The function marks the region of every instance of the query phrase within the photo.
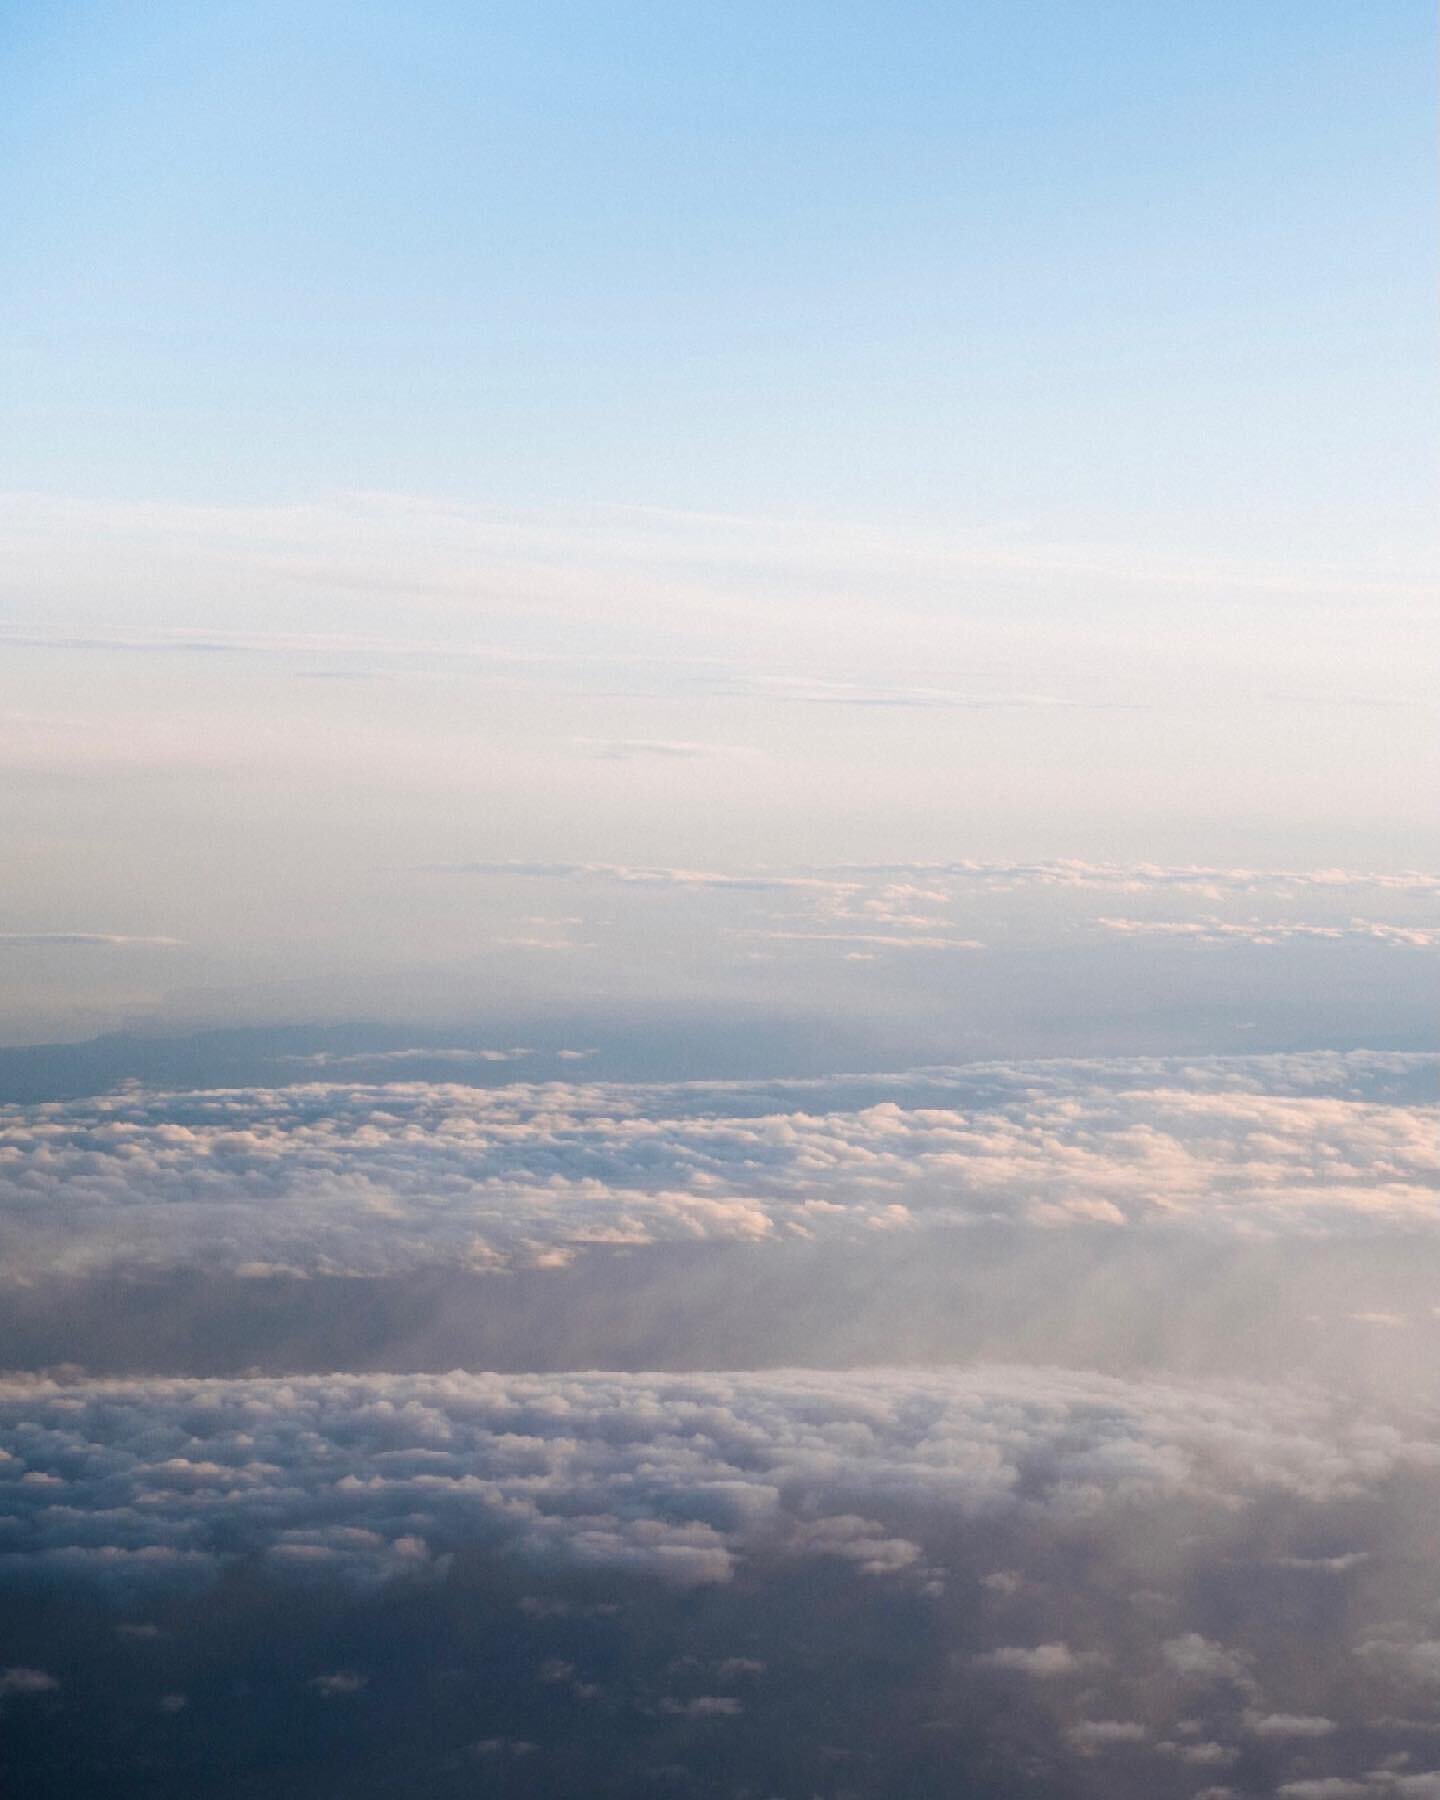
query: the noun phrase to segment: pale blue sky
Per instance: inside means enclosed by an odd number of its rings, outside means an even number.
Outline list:
[[[25,4],[4,25],[5,487],[232,501],[362,486],[517,505],[617,501],[716,511],[999,519],[1150,541],[1371,550],[1424,529],[1431,377],[1430,8],[1419,0],[1195,0],[973,0],[968,4],[327,4]]]
[[[1035,1023],[992,1044],[1053,1047],[1046,1007],[1084,1016],[1150,993],[1137,1042],[1304,1034],[1332,946],[1355,1006],[1315,1029],[1375,1036],[1390,996],[1404,1037],[1434,978],[1437,885],[1264,888],[1140,883],[1151,910],[1083,884],[1029,922],[993,893],[705,889],[570,877],[559,888],[435,871],[511,861],[709,871],[1037,860],[1381,874],[1440,867],[1435,721],[1432,17],[1420,0],[898,4],[32,4],[0,24],[0,821],[9,865],[0,910],[0,1039],[79,1034],[129,1018],[208,1022],[562,1007],[775,1005],[905,1022],[936,1006]]]

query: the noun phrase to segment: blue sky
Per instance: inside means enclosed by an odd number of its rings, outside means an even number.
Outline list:
[[[1161,541],[1373,549],[1423,530],[1431,283],[1428,167],[1430,10],[1417,4],[1154,4],[349,6],[30,5],[12,11],[5,53],[9,486],[227,500],[360,487],[527,504],[614,500],[702,510],[1012,520]]]
[[[791,1004],[917,1018],[925,996],[968,992],[964,952],[833,943],[832,966],[812,968],[778,920],[724,888],[697,914],[682,888],[609,892],[600,878],[553,908],[505,881],[445,882],[434,870],[509,861],[710,871],[1038,860],[1372,873],[1435,868],[1432,243],[1428,10],[1417,4],[523,5],[341,5],[22,5],[3,26],[0,499],[9,554],[0,577],[0,821],[15,848],[0,938],[12,978],[4,1036],[73,1035],[130,1018],[363,1017],[520,1000],[711,1005],[757,989]],[[1290,923],[1361,934],[1353,1009],[1325,1036],[1375,1032],[1367,994],[1393,993],[1407,1021],[1427,989],[1364,928],[1431,929],[1429,891],[1361,890]],[[1318,937],[1277,943],[1266,972],[1196,973],[1195,1007],[1218,979],[1243,1024],[1253,992],[1313,998]],[[1080,948],[1099,913],[1080,900],[1016,990],[1019,1013],[1042,1019],[1055,965],[1088,996],[1107,989]],[[1006,921],[954,893],[946,925],[904,930],[989,945]],[[1133,933],[1123,947],[1164,989],[1193,947]],[[1267,924],[1235,900],[1230,926]]]

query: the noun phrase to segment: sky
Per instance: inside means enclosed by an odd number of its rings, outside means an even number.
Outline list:
[[[1440,1601],[1432,1571],[1440,1418],[1423,1377],[1440,1346],[1435,1080],[1440,1051],[1432,15],[1415,0],[707,4],[19,0],[0,25],[0,1766],[30,1796],[478,1795],[730,1800],[1435,1800],[1440,1794]]]
[[[435,873],[468,862],[600,862],[718,870],[977,858],[1395,871],[1440,866],[1435,826],[1432,244],[1426,11],[1418,6],[909,5],[903,8],[307,5],[27,5],[4,26],[3,713],[8,1043],[43,1042],[132,1027],[470,1016],[486,994],[553,1010],[568,988],[670,1007],[673,971],[632,966],[592,895],[564,905]],[[712,932],[680,986],[711,1004],[749,1004],[744,963]],[[884,1010],[852,969],[798,972],[820,1013]],[[535,967],[550,913],[583,921],[565,975]],[[682,908],[644,923],[647,952],[691,962]]]

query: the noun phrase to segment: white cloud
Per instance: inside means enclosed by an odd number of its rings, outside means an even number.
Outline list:
[[[1048,1679],[1077,1675],[1091,1670],[1103,1659],[1093,1652],[1076,1652],[1063,1642],[1049,1642],[1030,1647],[999,1647],[975,1658],[977,1666],[1017,1672],[1039,1679]]]
[[[16,1695],[33,1695],[57,1691],[60,1686],[59,1681],[47,1672],[36,1668],[21,1666],[13,1666],[0,1671],[0,1697]]]
[[[658,760],[662,761],[741,757],[757,754],[753,748],[719,743],[682,740],[600,738],[582,738],[573,739],[576,748],[598,760],[632,761],[637,760]]]
[[[1248,1660],[1244,1655],[1192,1631],[1166,1641],[1162,1652],[1168,1665],[1184,1678],[1199,1680],[1226,1680],[1249,1686],[1252,1679]]]
[[[1190,893],[1209,898],[1263,894],[1280,896],[1305,891],[1339,896],[1355,891],[1430,898],[1440,896],[1440,873],[1420,870],[1399,871],[1329,868],[1264,870],[1240,866],[1132,864],[1066,859],[1007,861],[961,859],[948,861],[839,864],[799,869],[765,868],[714,870],[585,862],[472,861],[439,866],[442,872],[522,879],[575,880],[697,889],[710,888],[762,891],[804,890],[850,896],[899,881],[925,883],[932,899],[972,890],[1005,892],[1028,888],[1129,894]]]
[[[990,1368],[673,1375],[386,1374],[234,1379],[7,1380],[0,1395],[0,1583],[111,1590],[132,1613],[172,1589],[205,1585],[238,1559],[283,1583],[446,1583],[462,1566],[451,1553],[492,1554],[544,1585],[519,1608],[531,1620],[591,1616],[593,1595],[560,1586],[576,1571],[630,1572],[685,1588],[737,1583],[736,1607],[773,1582],[856,1579],[950,1635],[949,1680],[972,1694],[981,1671],[1082,1756],[1160,1757],[1203,1780],[1256,1753],[1303,1781],[1359,1782],[1366,1794],[1424,1796],[1423,1778],[1396,1765],[1351,1774],[1356,1725],[1387,1721],[1392,1745],[1413,1729],[1395,1719],[1414,1687],[1431,1597],[1410,1573],[1425,1553],[1440,1492],[1440,1425],[1431,1409],[1378,1413],[1312,1387],[1118,1380],[1051,1369]],[[676,1719],[728,1718],[761,1702],[759,1658],[717,1655],[692,1665],[681,1692],[653,1691],[636,1704]],[[1338,1575],[1291,1565],[1249,1593],[1232,1575],[1260,1546],[1303,1545],[1345,1529],[1368,1556]],[[1295,1656],[1274,1583],[1348,1583],[1326,1637]],[[595,1672],[569,1648],[534,1665],[540,1684],[596,1697]],[[308,1677],[315,1695],[339,1703],[362,1691],[362,1671],[323,1664]],[[0,1678],[0,1691],[45,1693],[41,1669]],[[978,1578],[997,1552],[1016,1574],[1003,1593]],[[1223,1639],[1201,1617],[1226,1592]],[[1165,1606],[1131,1606],[1138,1578]]]
[[[84,931],[60,932],[0,932],[0,946],[30,947],[34,948],[80,946],[123,947],[132,946],[170,948],[182,946],[183,940],[171,936],[137,935]]]
[[[341,1670],[313,1677],[309,1685],[324,1698],[341,1698],[351,1696],[363,1690],[368,1684],[368,1678],[359,1672]]]
[[[1143,1743],[1149,1735],[1141,1723],[1131,1720],[1102,1719],[1098,1720],[1084,1720],[1071,1727],[1068,1734],[1072,1743],[1084,1754],[1094,1754],[1116,1745]]]
[[[1203,943],[1241,942],[1265,946],[1306,939],[1329,941],[1372,941],[1410,948],[1428,948],[1440,945],[1440,927],[1400,925],[1357,919],[1339,925],[1296,922],[1226,921],[1212,916],[1192,921],[1172,921],[1103,917],[1095,922],[1103,929],[1120,935],[1184,938]]]
[[[1293,1739],[1313,1739],[1327,1737],[1337,1729],[1335,1721],[1324,1716],[1272,1713],[1247,1715],[1246,1728],[1254,1735],[1264,1738]]]
[[[49,1569],[104,1581],[191,1580],[211,1574],[228,1555],[260,1552],[280,1574],[377,1578],[426,1572],[456,1542],[488,1542],[534,1556],[647,1569],[683,1583],[724,1581],[751,1551],[837,1558],[878,1579],[927,1580],[927,1550],[889,1520],[893,1508],[916,1520],[1012,1519],[1064,1538],[1187,1507],[1224,1525],[1251,1504],[1352,1504],[1398,1476],[1433,1481],[1440,1455],[1432,1441],[1362,1417],[1302,1389],[1127,1382],[1039,1368],[962,1371],[663,1376],[334,1375],[301,1378],[63,1382],[28,1377],[0,1383],[0,1505],[10,1522],[0,1572],[11,1578]],[[1169,1637],[1161,1661],[1180,1678],[1254,1685],[1249,1655],[1190,1631]],[[990,1666],[1035,1675],[1069,1675],[1099,1665],[1058,1638],[986,1652]]]
[[[280,1267],[318,1274],[382,1274],[431,1265],[497,1268],[571,1257],[590,1246],[699,1242],[861,1241],[876,1229],[910,1231],[1002,1220],[1018,1227],[1092,1226],[1181,1229],[1220,1239],[1436,1231],[1434,1111],[1394,1099],[1432,1062],[1360,1056],[1017,1065],[804,1083],[712,1084],[532,1083],[490,1089],[423,1083],[318,1085],[181,1094],[126,1092],[91,1100],[0,1109],[0,1259],[11,1279],[187,1264],[222,1270]]]

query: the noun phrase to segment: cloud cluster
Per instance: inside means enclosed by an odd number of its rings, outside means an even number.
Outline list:
[[[726,1582],[742,1559],[773,1554],[839,1558],[876,1577],[931,1582],[939,1547],[960,1522],[1013,1519],[1048,1532],[1088,1534],[1124,1522],[1148,1531],[1163,1510],[1227,1541],[1253,1508],[1332,1509],[1352,1527],[1398,1483],[1440,1487],[1440,1450],[1434,1418],[1383,1418],[1305,1390],[1250,1385],[1137,1383],[1055,1370],[996,1367],[968,1371],[659,1375],[396,1375],[72,1383],[35,1377],[0,1383],[1,1574],[14,1581],[57,1571],[121,1582],[204,1578],[238,1555],[260,1555],[288,1575],[326,1573],[372,1579],[422,1571],[465,1542],[501,1544],[526,1557],[643,1568],[683,1584]],[[1245,1657],[1198,1636],[1168,1633],[1163,1656],[1178,1677],[1255,1687]],[[1356,1646],[1362,1663],[1434,1686],[1434,1646],[1391,1624]],[[985,1653],[989,1667],[1049,1679],[1098,1666],[1098,1648],[1002,1644]]]
[[[1359,890],[1432,899],[1440,895],[1440,874],[1429,871],[1391,871],[1332,868],[1263,870],[1238,866],[1131,864],[1063,858],[1031,861],[991,861],[964,858],[950,861],[847,864],[791,870],[768,868],[729,871],[589,862],[476,861],[446,865],[445,872],[493,877],[609,882],[627,885],[779,891],[800,889],[848,897],[881,883],[915,880],[949,888],[1008,892],[1028,888],[1137,894],[1179,892],[1214,898],[1224,895],[1285,894],[1302,890],[1339,895]]]
[[[1076,929],[1130,940],[1177,939],[1207,945],[1241,942],[1274,945],[1302,942],[1431,948],[1440,942],[1440,927],[1433,923],[1440,876],[1424,871],[1385,872],[1335,868],[1263,871],[1241,867],[1109,863],[1060,858],[1033,862],[977,861],[719,869],[580,862],[477,862],[443,865],[437,872],[487,878],[490,883],[564,882],[599,897],[607,887],[671,897],[679,905],[729,907],[723,934],[794,947],[852,944],[885,949],[967,950],[1026,942],[1070,942]],[[1101,896],[1133,902],[1134,913],[1095,912]],[[1358,907],[1393,909],[1395,916],[1357,916]],[[1016,894],[1026,896],[1022,910],[1005,901]],[[1177,916],[1177,901],[1198,910]],[[1308,916],[1293,915],[1302,900]],[[1417,905],[1427,916],[1408,916]]]
[[[1434,1595],[1413,1577],[1440,1494],[1440,1419],[1432,1409],[1377,1413],[1303,1386],[1127,1382],[1049,1369],[991,1367],[964,1371],[659,1375],[349,1375],[273,1380],[13,1381],[0,1385],[0,1582],[10,1597],[83,1590],[119,1606],[132,1635],[173,1596],[245,1570],[286,1591],[443,1593],[478,1556],[505,1570],[526,1631],[572,1633],[530,1676],[562,1702],[616,1708],[618,1688],[594,1663],[592,1617],[629,1634],[622,1581],[650,1582],[671,1593],[734,1594],[720,1618],[743,1635],[716,1661],[673,1661],[666,1688],[640,1703],[655,1717],[691,1723],[747,1718],[766,1702],[767,1662],[789,1654],[795,1598],[859,1585],[848,1656],[886,1663],[891,1597],[903,1596],[916,1656],[907,1730],[939,1730],[947,1713],[1047,1720],[1105,1793],[1171,1793],[1188,1772],[1215,1793],[1406,1792],[1440,1705]],[[301,1673],[312,1695],[331,1702],[384,1688],[384,1662],[356,1658],[354,1632],[346,1660]],[[0,1693],[54,1694],[55,1680],[39,1662],[17,1662]],[[753,1628],[771,1656],[747,1652]]]
[[[104,932],[82,931],[60,932],[0,932],[0,946],[17,946],[29,948],[96,946],[108,947],[140,946],[164,948],[182,947],[182,940],[167,936],[139,936]]]
[[[325,1084],[173,1094],[142,1092],[4,1110],[0,1171],[0,1258],[11,1280],[193,1264],[242,1273],[383,1274],[432,1265],[479,1270],[564,1263],[592,1247],[680,1243],[861,1242],[871,1235],[1000,1222],[1024,1229],[1084,1225],[1139,1230],[1162,1225],[1222,1239],[1435,1232],[1434,1113],[1409,1096],[1427,1058],[1362,1056],[995,1066],[887,1077],[748,1084],[540,1083],[481,1090],[449,1083]]]
[[[1221,943],[1234,941],[1267,946],[1298,939],[1329,941],[1370,941],[1410,948],[1432,948],[1440,945],[1440,927],[1391,924],[1356,918],[1342,924],[1325,924],[1297,921],[1228,921],[1210,916],[1186,921],[1102,917],[1095,922],[1103,929],[1120,935],[1183,938],[1202,943]]]

